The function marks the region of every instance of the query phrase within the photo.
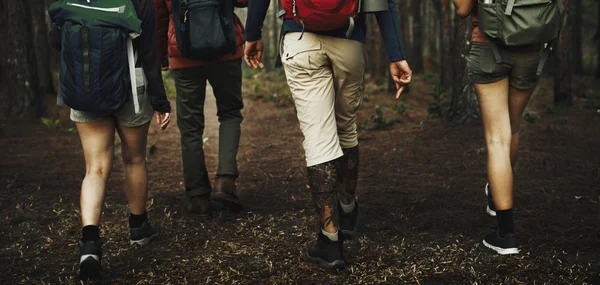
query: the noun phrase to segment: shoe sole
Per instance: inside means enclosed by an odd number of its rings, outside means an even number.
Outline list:
[[[483,239],[483,244],[488,248],[497,252],[498,254],[503,255],[511,255],[520,253],[518,248],[502,248],[494,246],[488,243],[484,240]]]
[[[158,234],[157,233],[149,237],[138,240],[130,240],[130,245],[132,245],[136,244],[140,246],[144,246],[150,243]]]
[[[221,194],[213,194],[212,201],[222,205],[225,208],[232,210],[238,211],[242,209],[243,207],[242,203],[238,200],[234,200],[229,197],[229,196]]]
[[[332,262],[328,262],[322,259],[317,257],[313,257],[309,255],[308,256],[308,257],[312,262],[317,264],[318,265],[326,268],[332,270],[343,270],[345,267],[345,261],[341,260],[336,260]]]
[[[91,279],[102,279],[101,265],[99,261],[95,258],[91,256],[89,256],[82,261],[80,262],[78,275],[80,279],[84,280]]]
[[[495,217],[497,216],[496,212],[489,207],[489,202],[488,205],[486,207],[486,213],[490,216]],[[486,197],[489,197],[489,182],[485,187],[484,189]]]

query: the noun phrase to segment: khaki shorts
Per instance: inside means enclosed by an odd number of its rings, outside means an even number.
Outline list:
[[[282,41],[281,50],[281,56],[287,79],[294,101],[301,129],[305,138],[303,143],[308,167],[334,160],[344,155],[341,148],[351,148],[358,145],[356,115],[364,95],[364,74],[366,62],[364,51],[364,44],[353,40],[331,37],[309,33],[304,33],[300,39],[300,33],[287,33]]]
[[[87,112],[71,109],[70,117],[72,121],[79,123],[85,123],[94,122],[110,116],[114,117],[122,124],[127,127],[138,127],[146,124],[151,121],[154,113],[149,102],[144,83],[143,73],[139,67],[136,71],[136,76],[138,95],[140,110],[140,114],[135,114],[133,98],[128,98],[121,110],[112,114]]]
[[[501,62],[497,63],[492,46],[488,43],[473,42],[468,59],[469,78],[473,83],[480,84],[488,84],[509,78],[510,86],[520,90],[525,90],[534,88],[537,84],[539,77],[536,73],[542,54],[542,50],[534,47],[516,48],[507,48],[498,46],[498,50],[501,56]]]

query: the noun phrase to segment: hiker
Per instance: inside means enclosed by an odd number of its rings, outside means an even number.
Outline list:
[[[234,7],[247,7],[247,0],[229,1],[220,1],[218,5],[208,6],[204,5],[202,9],[194,9],[203,6],[202,2],[187,0],[154,0],[158,22],[158,34],[161,59],[163,70],[171,69],[176,89],[177,123],[180,130],[185,190],[189,202],[188,211],[203,218],[211,218],[211,191],[213,202],[230,210],[239,210],[242,205],[236,190],[236,180],[239,175],[236,158],[238,151],[243,117],[241,113],[243,106],[241,81],[242,82],[241,58],[243,54],[243,25],[233,11]],[[207,81],[211,85],[216,101],[218,118],[220,122],[218,164],[214,186],[212,189],[205,161],[203,146],[203,136],[205,125],[204,107],[206,95]]]
[[[544,63],[548,55],[550,44],[544,49],[543,43],[556,39],[562,26],[561,1],[524,1],[515,4],[515,0],[504,1],[488,0],[483,1],[473,0],[454,0],[458,15],[462,17],[470,16],[473,25],[472,44],[468,60],[469,78],[474,83],[483,120],[488,157],[487,164],[487,174],[489,183],[484,187],[488,202],[486,210],[489,215],[497,217],[498,225],[497,230],[485,236],[483,240],[484,245],[500,254],[519,254],[513,218],[513,171],[518,158],[517,153],[519,145],[519,133],[522,116],[529,100],[536,87]]]
[[[309,245],[308,255],[313,261],[330,269],[344,269],[343,241],[355,237],[359,211],[356,193],[359,165],[359,151],[357,134],[356,115],[364,95],[364,76],[366,65],[366,17],[362,13],[356,16],[358,1],[330,1],[329,5],[338,7],[334,13],[310,7],[303,1],[282,0],[285,14],[281,34],[280,54],[304,137],[303,145],[306,158],[308,182],[316,208],[316,215],[319,222],[316,240]],[[405,51],[397,9],[393,0],[383,0],[383,11],[375,12],[384,40],[390,63],[390,73],[398,90],[397,99],[405,86],[411,82],[412,73],[406,60]],[[245,60],[250,67],[263,69],[262,54],[261,27],[271,0],[252,0],[249,4],[245,37],[246,41]],[[299,18],[303,14],[313,17]]]
[[[70,119],[75,122],[83,149],[86,167],[86,173],[81,186],[80,204],[81,208],[82,234],[79,244],[79,277],[84,279],[101,277],[102,245],[99,228],[107,181],[111,172],[113,162],[115,131],[119,134],[125,173],[124,188],[131,212],[129,216],[130,244],[147,245],[157,234],[157,230],[150,225],[146,208],[147,190],[146,145],[149,126],[154,114],[161,130],[165,130],[169,124],[171,107],[164,89],[159,61],[154,6],[152,2],[139,0],[127,1],[90,1],[63,0],[52,3],[48,12],[54,23],[49,35],[53,47],[61,51],[61,66],[60,77],[61,97],[71,109]],[[137,63],[143,68],[135,68],[135,50],[137,54]],[[130,36],[140,35],[132,41],[127,40]]]

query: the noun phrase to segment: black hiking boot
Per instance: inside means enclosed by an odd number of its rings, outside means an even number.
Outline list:
[[[308,249],[308,257],[314,262],[329,269],[340,270],[345,268],[345,262],[343,254],[343,242],[341,239],[337,241],[332,241],[324,235],[319,231],[317,240],[310,243]]]
[[[485,192],[487,199],[487,204],[486,211],[490,216],[495,217],[497,216],[496,211],[496,210],[492,197],[491,187],[490,186],[488,182],[485,187]]]
[[[518,245],[518,241],[515,234],[506,234],[502,239],[498,234],[496,230],[484,237],[483,242],[484,246],[495,251],[499,254],[503,255],[518,254],[519,252]]]
[[[78,275],[81,280],[98,279],[102,278],[102,270],[101,266],[102,254],[102,244],[101,240],[91,241],[84,242],[80,240],[79,243],[80,254]]]
[[[235,182],[236,178],[231,176],[224,176],[220,177],[217,177],[214,184],[212,198],[214,202],[222,207],[231,211],[239,211],[243,208],[242,204],[240,200],[236,194],[236,186]]]
[[[338,205],[340,216],[340,231],[344,239],[352,239],[356,237],[357,233],[357,228],[359,216],[359,205],[357,201],[355,201],[355,207],[353,211],[349,213],[345,213],[340,205]]]
[[[146,219],[142,225],[142,227],[138,228],[130,228],[130,244],[132,245],[136,244],[142,246],[146,245],[158,235],[157,230],[152,227]]]

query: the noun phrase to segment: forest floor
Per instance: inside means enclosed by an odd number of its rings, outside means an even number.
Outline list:
[[[522,127],[520,160],[515,175],[516,225],[521,244],[521,254],[514,256],[497,256],[481,246],[482,237],[495,227],[496,221],[485,213],[486,156],[482,128],[479,124],[453,125],[438,119],[426,120],[430,86],[417,81],[397,106],[391,95],[378,94],[377,87],[367,87],[368,97],[360,111],[361,168],[358,194],[362,209],[361,237],[346,243],[348,266],[344,271],[332,273],[305,262],[306,245],[314,238],[313,208],[306,187],[302,140],[294,109],[282,96],[247,96],[239,158],[241,174],[238,185],[247,210],[236,214],[218,212],[214,220],[203,222],[186,213],[178,129],[175,120],[166,132],[159,132],[153,123],[148,142],[153,151],[148,157],[150,198],[149,211],[151,220],[160,231],[160,237],[144,248],[131,247],[128,242],[127,204],[123,189],[123,163],[117,158],[108,187],[101,229],[104,240],[104,279],[90,284],[510,284],[600,284],[600,113],[595,109],[576,106],[566,109],[552,108],[552,93],[547,81],[540,86],[530,106],[535,123],[524,122]],[[0,284],[76,284],[79,225],[79,188],[85,169],[78,135],[67,130],[72,126],[63,109],[61,126],[48,127],[38,122],[0,121]],[[208,165],[214,175],[217,160],[218,124],[215,117],[214,99],[209,95],[207,106],[206,152]],[[259,77],[245,85],[245,94],[256,93],[269,81]],[[117,143],[115,157],[121,156]]]

